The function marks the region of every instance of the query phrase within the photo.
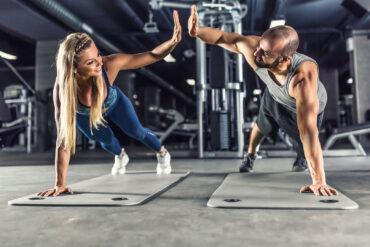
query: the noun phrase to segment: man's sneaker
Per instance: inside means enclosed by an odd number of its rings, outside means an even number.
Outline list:
[[[158,162],[157,165],[157,169],[156,167],[157,174],[170,174],[172,170],[170,163],[171,161],[171,157],[168,151],[164,147],[164,152],[158,153],[156,154]]]
[[[126,152],[125,151],[124,155],[115,155],[115,161],[113,166],[111,170],[111,174],[113,175],[124,174],[126,173],[126,167],[129,162],[129,158]]]
[[[298,157],[297,155],[297,157],[293,164],[292,171],[295,172],[303,172],[308,170],[308,166],[307,161],[305,158],[301,157]]]
[[[257,155],[255,154],[247,154],[249,153],[245,154],[244,159],[240,167],[239,166],[239,170],[241,173],[246,172],[253,172],[253,167],[255,159],[256,161]]]

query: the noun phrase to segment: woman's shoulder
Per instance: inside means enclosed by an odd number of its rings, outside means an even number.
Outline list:
[[[112,55],[108,55],[110,56],[104,56],[103,59],[103,68],[104,72],[108,79],[109,84],[112,86],[113,86],[113,83],[118,73],[118,71],[114,63],[114,55],[112,58]]]

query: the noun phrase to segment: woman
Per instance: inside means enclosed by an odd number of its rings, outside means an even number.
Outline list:
[[[58,195],[62,193],[72,194],[71,188],[65,186],[70,156],[75,150],[76,125],[82,133],[90,139],[99,142],[104,149],[111,153],[115,154],[115,162],[112,169],[112,174],[125,173],[125,168],[129,160],[127,155],[114,135],[106,120],[108,118],[123,130],[128,135],[140,141],[153,150],[157,152],[157,174],[169,174],[171,170],[169,153],[160,143],[158,138],[148,129],[142,127],[131,104],[128,99],[113,83],[119,71],[143,67],[161,60],[171,52],[181,40],[182,31],[177,11],[173,11],[174,29],[173,37],[155,48],[151,51],[137,54],[115,54],[105,57],[101,56],[92,39],[86,33],[74,33],[67,36],[60,45],[56,59],[57,75],[54,90],[55,117],[57,129],[56,158],[56,184],[54,188],[38,193],[39,196]]]

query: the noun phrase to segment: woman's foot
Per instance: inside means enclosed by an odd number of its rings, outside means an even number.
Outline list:
[[[168,151],[162,146],[161,150],[156,154],[158,162],[157,165],[157,169],[156,167],[157,174],[170,174],[172,170],[170,163],[171,161],[171,157]]]
[[[126,172],[126,167],[129,162],[129,158],[127,154],[123,150],[121,154],[119,155],[115,155],[115,161],[113,166],[111,172],[112,175],[125,174]]]

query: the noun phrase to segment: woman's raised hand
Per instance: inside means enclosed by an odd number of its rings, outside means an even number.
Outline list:
[[[174,24],[174,30],[172,39],[175,43],[179,43],[181,41],[182,37],[182,28],[179,19],[178,13],[175,9],[173,12]]]

